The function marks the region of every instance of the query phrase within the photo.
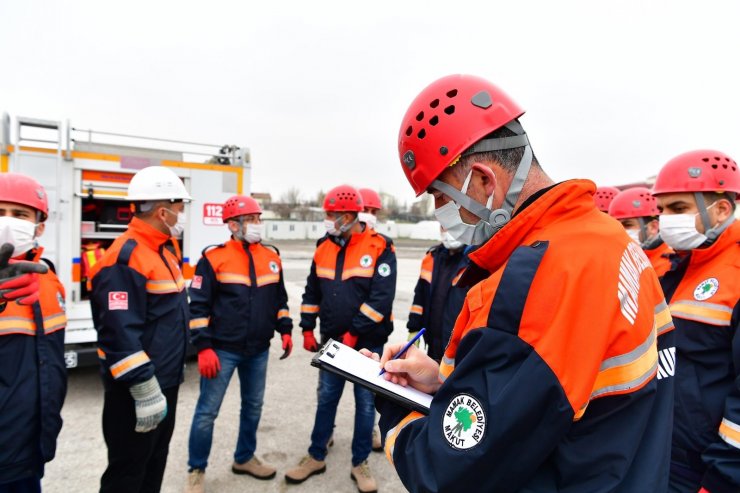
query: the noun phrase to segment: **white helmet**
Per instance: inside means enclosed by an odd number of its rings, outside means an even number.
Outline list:
[[[188,202],[192,200],[183,183],[179,177],[169,168],[161,166],[150,166],[139,171],[133,176],[129,184],[126,199],[130,201],[181,200]]]

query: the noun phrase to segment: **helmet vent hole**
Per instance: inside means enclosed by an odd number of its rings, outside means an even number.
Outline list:
[[[711,166],[713,169],[717,169],[718,167],[718,165],[716,164],[712,164]]]
[[[714,159],[717,161],[720,161],[721,160],[720,157],[716,156],[715,157]]]
[[[702,161],[707,162],[709,161],[709,158],[702,158]]]
[[[439,99],[435,99],[430,103],[430,107],[433,108],[439,107],[438,106],[440,102]]]
[[[422,128],[418,133],[417,135],[419,139],[424,139],[426,135],[426,133],[425,129]]]
[[[455,111],[455,107],[454,105],[450,105],[444,109],[444,112],[448,115],[452,115]]]
[[[449,91],[446,94],[448,98],[454,98],[458,94],[458,90],[457,89],[453,89]]]
[[[422,111],[417,114],[416,119],[418,121],[422,121],[424,117],[424,112]]]
[[[409,125],[405,132],[406,136],[411,136],[411,135],[413,132],[413,127]]]
[[[435,126],[437,125],[439,120],[438,116],[434,115],[429,121],[430,125]]]
[[[728,165],[726,164],[722,164],[723,169],[727,169],[728,167]]]

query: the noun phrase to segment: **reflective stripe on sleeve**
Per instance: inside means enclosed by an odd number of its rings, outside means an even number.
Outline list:
[[[423,306],[414,304],[414,305],[411,306],[410,311],[412,314],[423,315]]]
[[[97,348],[97,354],[100,360],[106,360],[106,356],[104,352],[99,348]]]
[[[731,321],[732,313],[732,309],[726,306],[717,304],[690,300],[682,300],[670,304],[670,310],[673,317],[700,322],[717,326],[729,326]]]
[[[313,314],[318,313],[319,313],[319,305],[303,304],[301,306],[301,313]]]
[[[719,428],[719,434],[722,439],[727,443],[731,445],[736,448],[740,449],[740,425],[736,424],[733,422],[725,418],[723,418]]]
[[[672,320],[671,313],[669,308],[664,301],[656,306],[655,311],[655,318],[654,318],[656,330],[658,337],[664,333],[674,329],[674,325]]]
[[[52,333],[64,328],[67,323],[67,318],[65,312],[61,312],[45,317],[44,318],[44,330],[46,334]]]
[[[422,279],[429,283],[431,283],[432,279],[432,271],[426,270],[421,270],[420,277]]]
[[[110,371],[114,379],[118,379],[129,372],[146,364],[150,361],[148,355],[143,351],[139,351],[125,358],[110,366]]]
[[[655,330],[651,330],[646,340],[633,350],[625,354],[609,358],[602,363],[591,394],[590,399],[609,395],[629,392],[640,388],[656,374],[658,360],[656,336]]]
[[[370,305],[363,303],[360,307],[360,312],[373,321],[377,323],[381,323],[384,318],[382,314],[374,309]]]
[[[398,436],[405,426],[418,419],[424,417],[420,412],[413,411],[404,418],[393,428],[387,433],[385,441],[385,451],[386,457],[391,464],[394,465],[393,454],[395,446],[395,442]]]
[[[278,312],[277,317],[278,319],[283,318],[287,318],[290,316],[289,311],[288,309],[280,309]]]
[[[190,320],[189,325],[190,330],[206,328],[208,326],[209,322],[209,318],[207,317],[203,317],[199,318],[195,318]]]

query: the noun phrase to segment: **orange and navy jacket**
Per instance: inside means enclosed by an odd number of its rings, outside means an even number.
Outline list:
[[[155,376],[163,389],[172,388],[182,382],[189,321],[187,295],[178,255],[172,252],[179,251],[173,244],[174,239],[135,217],[124,234],[118,237],[92,269],[90,302],[95,326],[98,333],[98,353],[104,383],[107,389],[118,384],[128,387]]]
[[[205,249],[201,258],[198,262],[190,288],[190,321],[191,341],[198,350],[209,348],[223,349],[253,355],[267,350],[275,330],[282,334],[290,334],[292,330],[292,321],[289,314],[280,256],[275,248],[260,243],[250,244],[232,239],[221,245]]]
[[[416,332],[423,328],[427,328],[423,336],[428,347],[427,352],[429,356],[439,362],[452,333],[455,322],[462,307],[469,288],[458,287],[458,282],[469,263],[466,255],[463,250],[451,251],[440,244],[429,250],[422,261],[420,276],[415,288],[414,295],[407,323],[407,329],[411,332]],[[445,291],[445,302],[442,312],[442,320],[437,324],[433,324],[430,319],[434,294],[440,289]],[[450,280],[449,285],[445,286],[440,285],[441,280]],[[433,326],[441,327],[441,331],[432,331]]]
[[[340,245],[337,239],[328,235],[318,241],[302,301],[300,326],[304,331],[315,329],[317,316],[321,318],[320,331],[323,338],[339,338],[348,331],[358,337],[357,347],[377,348],[386,342],[393,329],[391,314],[396,285],[396,261],[395,250],[390,239],[368,227],[361,232],[354,233],[344,245]]]
[[[711,246],[693,250],[683,257],[675,269],[665,274],[661,281],[676,327],[676,392],[671,473],[694,481],[713,493],[740,492],[740,223],[734,221]]]
[[[645,253],[659,278],[672,268],[673,264],[672,259],[674,255],[674,251],[668,245],[661,241],[659,245],[654,248],[644,249]]]
[[[43,474],[44,463],[54,459],[57,438],[62,426],[61,409],[65,398],[67,386],[67,375],[64,357],[64,341],[66,322],[64,288],[52,270],[39,276],[40,289],[39,301],[29,306],[20,305],[15,302],[8,302],[0,313],[0,434],[2,445],[0,449],[0,485],[33,476],[39,477]],[[21,259],[39,262],[41,248],[30,251]]]
[[[440,367],[440,386],[433,399],[428,416],[403,410],[386,401],[378,400],[386,454],[409,491],[564,491],[580,493],[658,491],[666,481],[670,447],[671,411],[657,396],[671,390],[672,377],[660,381],[670,384],[659,390],[657,375],[659,363],[657,337],[673,327],[657,278],[641,248],[626,235],[622,226],[594,208],[594,183],[574,179],[551,187],[522,209],[484,245],[470,255],[470,260],[492,275],[470,289]]]

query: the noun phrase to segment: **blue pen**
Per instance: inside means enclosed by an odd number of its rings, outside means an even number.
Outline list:
[[[397,354],[393,357],[390,361],[400,358],[410,347],[412,345],[424,334],[426,328],[422,328]],[[384,368],[380,370],[379,376],[384,374],[386,370]]]

